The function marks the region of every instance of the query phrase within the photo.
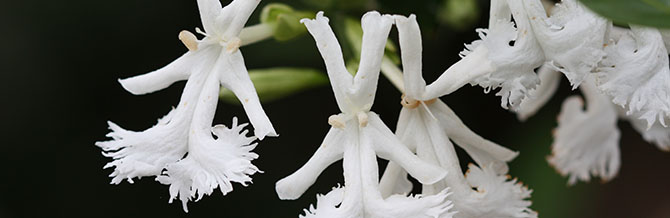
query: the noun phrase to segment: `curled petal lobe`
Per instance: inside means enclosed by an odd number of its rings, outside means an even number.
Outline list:
[[[133,183],[133,178],[138,178],[148,176],[155,176],[159,175],[166,164],[179,160],[186,153],[187,145],[186,128],[181,127],[178,123],[171,120],[172,112],[162,119],[164,120],[153,127],[141,132],[128,131],[109,121],[109,127],[112,131],[107,136],[113,139],[109,141],[99,142],[95,143],[105,151],[103,154],[114,159],[111,163],[106,164],[104,168],[114,167],[114,171],[110,176],[112,178],[112,184],[119,184],[122,180],[127,179],[129,183]]]
[[[647,128],[650,128],[657,120],[665,127],[665,118],[670,116],[670,72],[670,61],[660,33],[655,29],[631,26],[631,31],[623,35],[614,45],[606,47],[607,57],[602,63],[601,71],[598,75],[597,81],[601,90],[612,98],[614,103],[627,108],[627,114],[638,114],[640,119],[647,120]]]
[[[660,123],[654,123],[651,128],[647,128],[647,124],[645,120],[637,119],[638,115],[634,114],[629,115],[624,115],[624,118],[628,120],[636,131],[640,133],[645,141],[655,144],[658,148],[664,151],[670,151],[670,128],[662,126]]]
[[[540,67],[544,61],[544,55],[541,48],[533,34],[529,21],[522,4],[521,1],[508,1],[508,5],[498,5],[502,8],[509,6],[515,22],[510,21],[508,17],[501,17],[497,19],[491,19],[488,30],[484,29],[478,29],[482,41],[476,41],[466,47],[467,51],[462,52],[464,59],[471,55],[478,55],[485,52],[494,67],[492,72],[485,73],[471,80],[469,84],[482,86],[486,93],[492,89],[500,88],[496,95],[501,97],[501,106],[506,109],[510,107],[515,110],[519,105],[522,99],[526,97],[529,91],[535,88],[539,81],[534,69]]]
[[[614,177],[618,172],[620,165],[620,154],[618,143],[620,137],[620,133],[616,126],[617,117],[613,107],[610,106],[608,101],[604,95],[597,102],[588,101],[587,110],[583,111],[583,101],[578,97],[570,97],[564,101],[558,121],[559,125],[555,132],[555,140],[552,146],[552,154],[547,160],[562,174],[569,177],[569,184],[575,184],[578,180],[583,181],[589,181],[592,176],[600,177],[604,180],[608,180]]]
[[[189,147],[188,153],[186,157],[178,162],[167,165],[165,172],[156,179],[160,182],[170,186],[170,202],[178,197],[182,202],[184,210],[188,213],[187,202],[191,200],[199,201],[204,195],[210,195],[214,189],[219,188],[224,195],[232,191],[232,182],[240,183],[245,186],[252,181],[249,176],[261,171],[250,162],[259,156],[251,151],[257,146],[253,142],[257,137],[246,137],[248,131],[243,129],[247,124],[237,125],[237,120],[235,117],[231,128],[220,125],[212,127],[212,133],[216,138],[205,137],[199,139]]]
[[[531,205],[530,196],[532,191],[530,190],[515,179],[509,180],[508,176],[497,174],[494,170],[489,167],[484,166],[480,168],[471,163],[465,176],[467,181],[473,189],[466,192],[460,192],[454,191],[453,199],[455,202],[455,209],[459,212],[453,217],[460,218],[483,217],[529,218],[536,218],[539,214],[529,208]]]
[[[609,22],[608,21],[585,8],[584,6],[574,0],[565,0],[555,6],[551,14],[551,17],[547,17],[544,7],[540,0],[529,0],[524,1],[526,10],[528,11],[534,34],[542,48],[550,66],[566,75],[575,90],[578,86],[591,71],[595,69],[606,54],[603,50],[603,45],[605,45],[605,36]]]
[[[334,187],[331,191],[324,195],[317,194],[317,201],[316,205],[310,205],[309,209],[304,209],[305,214],[298,217],[302,218],[326,218],[330,217],[335,218],[342,217],[336,215],[339,214],[338,208],[342,202],[345,192],[344,187],[339,187],[339,184],[338,187]]]

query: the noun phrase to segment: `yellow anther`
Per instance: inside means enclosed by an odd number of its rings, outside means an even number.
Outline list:
[[[358,113],[357,116],[360,126],[361,127],[366,127],[368,123],[368,116],[366,112],[362,112],[362,111]]]
[[[239,38],[236,37],[231,39],[226,43],[226,51],[230,53],[232,53],[237,50],[238,50],[241,45],[242,42],[241,41]]]
[[[328,119],[328,123],[332,126],[336,128],[340,128],[341,129],[345,127],[345,123],[344,123],[339,115],[331,115]]]

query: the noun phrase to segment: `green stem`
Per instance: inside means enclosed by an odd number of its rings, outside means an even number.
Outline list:
[[[402,70],[393,63],[389,58],[385,57],[382,59],[381,70],[382,74],[401,92],[404,93],[404,84],[403,79]]]
[[[273,37],[274,31],[275,26],[271,24],[260,23],[255,25],[254,25],[243,28],[239,36],[242,42],[242,46],[252,44]]]

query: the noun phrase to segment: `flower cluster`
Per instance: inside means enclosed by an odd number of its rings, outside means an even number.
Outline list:
[[[612,23],[590,11],[574,0],[563,0],[547,13],[539,0],[508,1],[508,7],[492,5],[491,16],[504,17],[506,21],[511,17],[516,25],[516,35],[512,36],[516,42],[513,47],[517,47],[520,39],[526,38],[535,41],[534,46],[527,48],[531,51],[518,56],[507,56],[508,60],[514,58],[525,60],[543,57],[541,63],[531,66],[539,70],[531,76],[539,78],[533,85],[535,89],[520,89],[522,94],[511,96],[522,96],[522,102],[514,109],[520,120],[524,120],[536,113],[552,96],[560,83],[561,73],[566,76],[574,89],[580,88],[586,100],[586,110],[580,97],[574,96],[565,100],[558,121],[559,125],[555,132],[555,140],[552,147],[553,153],[548,160],[560,173],[569,177],[569,185],[579,181],[589,181],[593,175],[607,181],[616,175],[620,166],[620,155],[618,144],[620,133],[616,125],[618,119],[627,120],[641,133],[646,141],[656,144],[662,150],[670,150],[670,130],[665,125],[670,114],[670,70],[668,55],[668,33],[656,29],[632,25],[628,28],[614,27]],[[510,37],[504,34],[494,34],[495,22],[491,21],[485,40],[500,37],[509,41]],[[506,11],[502,16],[494,11]],[[463,62],[476,50],[464,57]],[[505,81],[513,81],[513,77]]]
[[[363,35],[360,66],[354,77],[345,68],[338,42],[331,30],[326,17],[320,12],[315,20],[302,20],[314,38],[326,64],[332,87],[342,114],[334,115],[329,118],[329,123],[333,126],[312,158],[296,172],[278,182],[275,189],[281,199],[296,199],[314,183],[319,174],[328,166],[339,159],[343,159],[345,185],[334,189],[324,196],[318,196],[317,206],[305,211],[307,217],[537,217],[536,213],[530,209],[530,191],[515,181],[507,179],[507,162],[516,157],[517,153],[482,138],[467,128],[447,105],[436,97],[443,95],[438,90],[444,90],[443,84],[432,84],[428,87],[421,76],[421,35],[415,16],[381,15],[376,12],[369,12],[362,17]],[[403,105],[395,136],[391,133],[375,113],[370,111],[374,98],[384,47],[392,23],[397,25],[402,54],[404,86]],[[472,164],[467,174],[463,176],[452,140],[466,150],[479,166]],[[407,196],[412,188],[407,173],[423,184],[422,195]],[[377,156],[391,161],[379,181]]]
[[[530,189],[508,175],[508,165],[519,153],[485,139],[468,128],[440,97],[450,94],[466,84],[482,86],[487,92],[498,88],[502,107],[514,111],[522,121],[534,114],[552,97],[564,74],[574,90],[580,88],[585,100],[577,96],[566,99],[559,116],[552,154],[548,160],[571,184],[597,177],[607,180],[617,175],[620,163],[618,119],[628,120],[643,137],[663,150],[670,150],[670,130],[665,126],[670,113],[670,65],[669,60],[670,32],[632,25],[628,28],[614,27],[611,22],[591,12],[575,0],[563,0],[548,13],[540,0],[492,0],[488,28],[477,30],[481,39],[466,45],[459,61],[448,68],[430,85],[422,77],[422,36],[416,16],[389,15],[371,11],[361,17],[362,36],[358,69],[352,74],[346,65],[340,44],[323,12],[318,12],[315,18],[300,20],[314,39],[323,60],[340,113],[327,118],[331,127],[317,151],[301,168],[276,183],[276,192],[281,200],[297,199],[312,185],[326,168],[339,160],[343,161],[344,185],[338,184],[326,195],[318,195],[316,204],[309,207],[300,217],[445,218],[510,217],[538,217],[531,208]],[[119,80],[124,89],[136,95],[146,94],[163,89],[180,80],[187,80],[179,104],[152,127],[140,132],[126,130],[109,121],[110,140],[96,143],[112,161],[104,168],[114,168],[111,184],[143,177],[155,177],[156,181],[169,186],[170,202],[178,198],[187,212],[187,201],[197,201],[219,188],[224,195],[233,190],[232,182],[246,185],[252,181],[250,176],[261,171],[250,162],[259,157],[253,152],[258,140],[277,135],[262,107],[239,48],[267,37],[242,32],[244,25],[261,0],[234,0],[224,8],[218,0],[197,0],[204,31],[196,28],[201,37],[184,30],[178,36],[189,51],[163,68],[146,74]],[[394,134],[372,109],[381,71],[402,91],[401,110]],[[212,125],[221,87],[228,89],[240,100],[254,129],[253,136],[233,117],[231,126]],[[394,26],[398,31],[402,69],[384,59],[388,38]],[[282,32],[282,39],[304,30],[294,15],[283,18],[282,24],[263,28],[289,27],[297,32]],[[454,144],[463,149],[474,161],[464,174]],[[409,175],[421,183],[421,193],[413,193]],[[378,157],[390,161],[380,176]],[[280,11],[293,11],[277,5]]]

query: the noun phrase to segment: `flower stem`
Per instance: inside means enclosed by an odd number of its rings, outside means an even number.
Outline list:
[[[243,28],[239,36],[242,42],[241,46],[252,44],[273,37],[274,31],[274,25],[270,24],[260,23],[255,25],[254,25]]]
[[[393,63],[389,58],[385,57],[382,59],[381,70],[382,74],[401,92],[404,93],[404,84],[403,79],[402,70]]]

